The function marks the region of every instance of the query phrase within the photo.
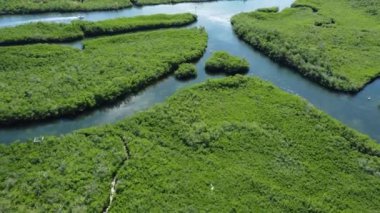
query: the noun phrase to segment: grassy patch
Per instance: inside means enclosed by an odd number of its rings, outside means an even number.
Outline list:
[[[174,27],[178,27],[194,23],[197,19],[196,15],[188,13],[181,14],[176,14],[172,15],[160,14],[144,16],[138,16],[130,18],[121,18],[95,22],[81,21],[75,21],[69,24],[49,23],[32,23],[14,27],[0,28],[0,45],[26,44],[48,42],[65,42],[80,39],[84,37],[125,33],[146,30]]]
[[[279,13],[252,12],[237,15],[232,18],[233,29],[241,38],[273,59],[294,68],[306,77],[330,89],[348,92],[357,92],[372,80],[380,75],[380,44],[380,28],[378,24],[379,16],[369,12],[369,7],[376,10],[380,8],[378,3],[371,4],[369,0],[341,0],[333,1],[311,0],[297,0],[293,6]]]
[[[242,74],[248,72],[249,70],[249,64],[247,60],[234,56],[233,56],[226,52],[222,51],[216,51],[218,52],[214,52],[212,56],[207,60],[205,65],[206,71],[214,73],[225,73],[229,75],[238,74],[238,73]]]
[[[182,63],[184,64],[180,64],[178,68],[174,73],[175,77],[180,80],[184,80],[192,78],[195,78],[197,75],[197,71],[195,65],[190,63]]]
[[[364,211],[375,212],[380,208],[380,156],[380,146],[366,136],[344,126],[298,97],[287,93],[270,84],[254,78],[236,76],[211,81],[180,91],[163,104],[114,125],[89,129],[60,137],[51,137],[39,144],[31,143],[0,146],[0,192],[0,206],[6,211],[26,211],[32,209],[39,211],[78,210],[101,211],[103,203],[108,201],[106,186],[111,184],[111,174],[125,157],[125,151],[121,144],[126,144],[131,156],[117,172],[116,196],[110,212],[183,211],[212,211],[303,212],[336,212],[345,211],[360,212]]]
[[[36,120],[78,113],[85,110],[116,99],[121,96],[131,94],[143,88],[167,74],[174,71],[173,69],[182,63],[196,60],[202,56],[207,44],[207,33],[202,29],[193,28],[191,29],[184,29],[162,30],[113,36],[88,40],[84,42],[85,49],[83,51],[59,45],[50,45],[44,44],[7,47],[0,48],[0,97],[0,124],[9,124],[24,121]]]
[[[131,7],[132,3],[128,0],[66,0],[0,0],[0,15],[9,14],[21,14],[30,13],[53,12],[61,12],[84,11],[107,10],[113,10]]]

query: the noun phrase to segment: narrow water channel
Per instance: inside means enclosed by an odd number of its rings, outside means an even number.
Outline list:
[[[79,13],[53,13],[33,15],[0,16],[0,27],[16,25],[32,21],[58,21],[67,22],[80,15],[84,16],[86,20],[94,21],[120,17],[164,13],[174,13],[189,12],[198,14],[198,22],[191,26],[203,26],[207,30],[209,37],[207,52],[197,63],[198,75],[196,79],[185,82],[177,81],[171,76],[160,81],[137,94],[113,105],[100,108],[73,118],[63,118],[45,122],[0,129],[0,143],[10,143],[16,140],[25,140],[40,136],[64,134],[75,130],[92,126],[112,123],[162,102],[181,88],[213,78],[221,77],[223,76],[211,76],[205,73],[204,67],[205,61],[213,51],[224,50],[236,55],[247,58],[252,66],[248,74],[271,82],[285,90],[299,95],[343,123],[368,135],[380,143],[380,80],[375,81],[369,85],[362,91],[355,95],[342,94],[329,91],[305,79],[293,71],[275,63],[237,38],[233,32],[229,20],[235,14],[245,11],[252,11],[258,8],[277,6],[282,9],[290,6],[293,0],[250,0],[246,1],[223,1],[203,3],[188,3],[169,5],[148,6],[140,8],[133,8],[115,11]],[[69,44],[75,47],[80,47],[80,41]]]

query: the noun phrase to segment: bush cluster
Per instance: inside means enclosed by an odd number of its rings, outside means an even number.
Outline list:
[[[226,52],[222,51],[216,51],[218,52],[214,52],[212,56],[206,61],[206,63],[205,67],[206,71],[214,73],[224,73],[230,75],[238,74],[242,74],[248,72],[249,70],[249,65],[248,60],[233,56]]]
[[[184,3],[187,2],[202,2],[217,1],[215,0],[131,0],[133,4],[138,6],[151,5],[168,4]]]
[[[174,73],[175,77],[180,80],[186,80],[191,78],[195,78],[197,75],[197,71],[195,65],[190,63],[182,63],[184,64],[180,64],[178,68]]]
[[[268,8],[261,8],[256,11],[260,12],[273,13],[279,12],[279,8],[277,7],[272,7]]]

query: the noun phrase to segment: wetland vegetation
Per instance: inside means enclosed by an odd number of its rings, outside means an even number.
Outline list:
[[[134,5],[140,6],[149,5],[169,4],[183,3],[186,2],[204,2],[217,1],[215,0],[130,0],[132,1]]]
[[[258,211],[299,212],[308,211],[319,212],[342,211],[375,211],[380,208],[380,199],[377,195],[380,188],[380,146],[367,137],[342,125],[297,96],[289,94],[270,84],[255,78],[236,76],[210,81],[178,92],[164,103],[116,124],[82,130],[59,137],[49,137],[38,143],[17,143],[7,146],[0,146],[0,193],[1,211],[100,211],[107,205],[112,179],[116,176],[116,194],[110,212],[131,211],[246,211],[254,210]]]
[[[0,28],[0,45],[28,44],[32,43],[53,42],[66,42],[81,39],[84,37],[83,31],[81,30],[79,26],[72,24],[38,22],[36,23],[31,23],[13,27]]]
[[[0,0],[0,15],[9,14],[24,14],[31,13],[54,12],[59,12],[82,11],[107,10],[113,10],[131,7],[132,3],[128,0]]]
[[[275,14],[270,10],[260,10],[255,12],[243,13],[234,16],[231,21],[234,29],[238,36],[276,61],[296,69],[304,76],[330,89],[348,92],[357,92],[374,79],[380,75],[380,45],[380,38],[379,15],[376,11],[380,8],[380,4],[372,0],[338,0],[334,1],[312,0],[297,0],[292,7]]]
[[[224,51],[217,51],[212,54],[212,55],[206,62],[205,67],[206,71],[213,73],[224,73],[228,75],[239,74],[243,74],[249,71],[249,64],[247,60],[245,59],[230,55],[230,54]]]
[[[37,120],[74,114],[99,105],[113,101],[122,96],[134,93],[166,75],[171,73],[180,64],[196,60],[202,56],[207,44],[207,34],[204,29],[197,28],[179,29],[161,30],[128,34],[92,39],[84,41],[84,50],[77,49],[60,45],[44,44],[4,47],[0,47],[0,76],[2,80],[0,84],[0,123],[4,125],[25,121]]]
[[[160,14],[144,16],[138,16],[130,18],[118,18],[95,22],[83,21],[74,21],[70,24],[42,22],[34,23],[30,23],[13,27],[0,28],[0,45],[6,45],[25,44],[49,42],[66,42],[80,39],[91,36],[108,35],[133,32],[137,31],[148,30],[163,28],[178,27],[190,24],[196,22],[198,16],[188,13],[184,13],[182,14],[176,14],[170,15],[164,14]]]
[[[111,19],[102,21],[94,22],[78,22],[86,36],[96,36],[106,34],[110,34],[127,33],[137,31],[156,29],[163,28],[175,27],[179,27],[187,25],[193,23],[197,21],[197,16],[193,14],[189,13],[184,13],[180,14],[175,14],[171,15],[167,14],[160,14],[144,16],[138,16],[129,18],[125,18]]]
[[[182,63],[184,64],[180,64],[178,68],[174,73],[175,77],[180,80],[185,80],[189,79],[194,78],[197,76],[197,72],[196,67],[194,64],[188,63]]]
[[[93,134],[78,133],[61,137],[40,139],[41,141],[37,143],[30,142],[26,143],[16,143],[8,146],[0,145],[0,168],[2,171],[0,174],[0,212],[53,212],[62,211],[83,212],[98,212],[104,208],[107,204],[110,189],[109,185],[112,180],[114,174],[127,157],[122,140],[116,135],[106,134],[99,132],[100,136]]]
[[[376,212],[380,207],[380,145],[370,138],[342,124],[295,94],[290,94],[263,80],[239,75],[248,72],[250,65],[247,60],[218,50],[205,62],[206,71],[234,75],[212,80],[178,91],[164,102],[117,123],[78,130],[66,135],[39,137],[23,142],[15,142],[9,145],[0,144],[0,212],[109,212],[266,212]],[[0,29],[0,36],[13,38],[17,44],[39,42],[58,42],[99,35],[110,35],[83,40],[83,50],[56,44],[34,44],[0,47],[0,125],[12,125],[18,123],[76,114],[132,94],[172,73],[178,80],[196,76],[197,72],[194,62],[202,56],[207,46],[208,36],[204,28],[164,29],[140,32],[136,31],[186,25],[195,21],[197,16],[188,14],[142,16],[93,22],[79,21],[67,24],[34,23],[12,28]],[[234,30],[243,39],[275,60],[295,68],[305,76],[331,89],[350,92],[357,91],[378,74],[378,27],[378,4],[372,0],[338,0],[331,2],[319,0],[298,0],[292,7],[281,12],[275,7],[237,15],[232,20]],[[89,7],[101,1],[82,1],[82,6],[70,6],[75,0],[25,0],[5,1],[7,5],[2,5],[0,0],[0,13],[4,13],[4,7],[16,6],[11,11],[18,13],[55,11],[103,9]],[[183,0],[136,0],[132,4],[175,3]],[[39,10],[33,10],[36,4],[40,4]],[[110,194],[115,196],[110,203]]]
[[[138,6],[149,5],[168,4],[188,2],[200,2],[213,1],[211,0],[0,0],[0,15],[13,14],[28,14],[33,13],[56,12],[63,12],[86,11],[113,10],[116,10],[131,7],[134,5]]]

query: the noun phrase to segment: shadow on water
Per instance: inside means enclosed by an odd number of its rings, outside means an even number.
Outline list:
[[[191,26],[204,26],[209,36],[208,47],[204,55],[196,64],[198,71],[197,78],[187,81],[178,81],[172,76],[167,77],[134,95],[112,104],[87,112],[75,117],[58,119],[26,125],[0,129],[0,141],[5,144],[17,140],[24,140],[43,135],[61,135],[79,129],[97,125],[113,123],[164,101],[179,89],[213,78],[219,78],[223,75],[210,75],[205,72],[204,67],[205,61],[213,51],[224,50],[236,55],[247,58],[251,66],[248,74],[271,82],[288,92],[296,94],[304,98],[322,110],[349,126],[369,135],[376,140],[380,141],[380,95],[380,80],[375,81],[369,85],[356,95],[342,94],[329,91],[302,77],[297,73],[275,63],[237,38],[233,31],[229,21],[232,15],[245,11],[249,11],[265,7],[278,6],[282,9],[290,6],[293,0],[254,0],[250,1],[226,1],[202,3],[187,3],[172,5],[166,5],[150,6],[113,11],[78,13],[55,13],[32,15],[8,16],[0,17],[0,27],[14,25],[37,19],[73,17],[81,15],[87,20],[97,21],[112,18],[160,13],[171,13],[190,12],[198,14],[198,22]],[[82,43],[79,41],[68,44],[76,48],[82,49]]]

